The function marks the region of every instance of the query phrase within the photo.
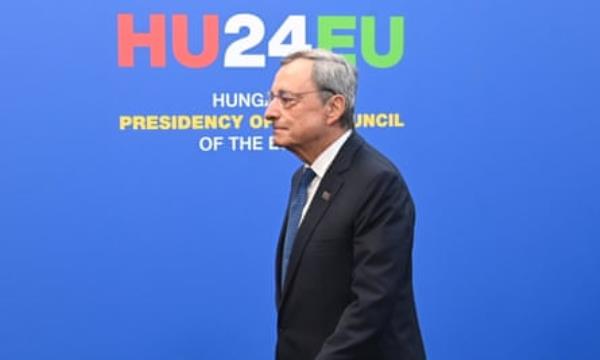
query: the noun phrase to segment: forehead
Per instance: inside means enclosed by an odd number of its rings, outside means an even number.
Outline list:
[[[312,76],[313,61],[306,59],[297,59],[289,63],[282,66],[277,73],[273,82],[272,90],[276,91],[280,90],[295,91],[304,91],[312,88],[313,83]]]

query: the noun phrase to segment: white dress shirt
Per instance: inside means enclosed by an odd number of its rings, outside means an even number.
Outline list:
[[[315,160],[311,166],[304,164],[305,168],[309,167],[314,171],[316,175],[310,184],[307,190],[307,200],[303,209],[299,225],[301,224],[319,186],[322,179],[344,143],[345,143],[353,131],[349,129],[341,136],[324,150]]]

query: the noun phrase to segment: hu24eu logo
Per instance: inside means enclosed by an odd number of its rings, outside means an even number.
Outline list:
[[[135,48],[149,48],[149,66],[159,68],[167,66],[167,51],[171,51],[174,59],[182,66],[196,69],[205,68],[216,64],[222,53],[222,65],[227,68],[259,68],[266,67],[266,57],[282,57],[293,51],[312,48],[307,42],[306,15],[289,15],[272,34],[267,34],[264,21],[257,15],[246,13],[235,14],[224,21],[223,34],[239,36],[229,43],[223,45],[220,27],[222,18],[215,14],[202,15],[202,29],[190,29],[188,25],[188,14],[172,14],[167,24],[166,14],[149,14],[148,31],[136,31],[134,26],[137,19],[131,13],[119,13],[117,17],[118,49],[118,66],[127,68],[136,66]],[[404,49],[404,16],[393,16],[383,19],[372,16],[317,16],[316,47],[342,52],[353,64],[359,56],[369,65],[376,68],[389,68],[398,64],[403,57]],[[193,30],[202,35],[201,50],[192,52],[189,47],[197,49],[199,44],[190,44],[189,35]],[[258,53],[257,48],[267,40],[267,53]],[[167,38],[167,27],[169,22],[171,39]],[[378,52],[378,46],[384,50]],[[377,26],[376,21],[383,21]]]

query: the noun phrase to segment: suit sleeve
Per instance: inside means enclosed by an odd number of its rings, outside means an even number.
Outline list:
[[[316,358],[318,360],[348,360],[361,358],[365,345],[369,342],[385,327],[397,300],[410,277],[411,256],[414,224],[414,207],[407,189],[398,173],[389,171],[378,175],[370,184],[364,193],[354,224],[353,239],[353,252],[354,264],[351,288],[353,300],[345,309],[333,333],[327,339]]]

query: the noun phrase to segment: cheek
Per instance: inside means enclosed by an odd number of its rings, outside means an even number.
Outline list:
[[[297,122],[295,125],[299,130],[301,132],[306,135],[313,135],[322,131],[323,120],[322,121],[319,113],[315,112],[308,114]]]
[[[322,115],[320,112],[316,111],[305,110],[300,112],[289,112],[283,115],[286,120],[285,125],[289,130],[287,135],[296,140],[300,140],[312,137],[321,130],[322,120],[321,122]]]
[[[287,129],[286,133],[296,133],[302,130],[303,119],[301,114],[297,114],[293,112],[288,112],[286,113],[282,113],[282,119],[285,121],[281,121],[280,124]]]

